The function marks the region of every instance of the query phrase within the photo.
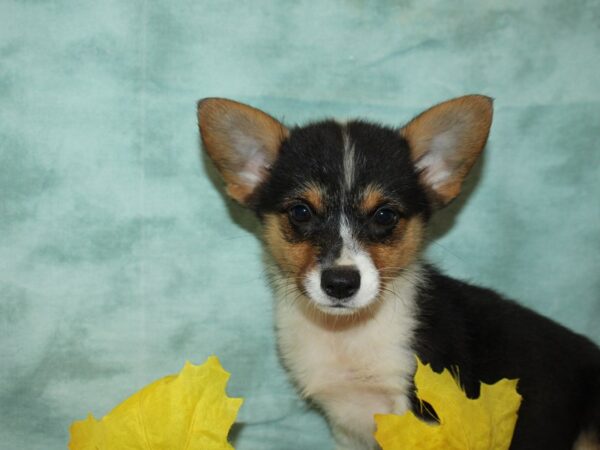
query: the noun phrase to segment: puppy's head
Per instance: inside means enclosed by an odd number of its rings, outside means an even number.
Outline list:
[[[463,180],[485,145],[492,120],[492,102],[488,97],[472,95],[451,100],[432,107],[401,128],[390,128],[361,121],[346,122],[324,121],[290,129],[260,110],[229,100],[212,98],[203,100],[198,104],[198,119],[204,148],[222,175],[231,197],[254,210],[262,220],[266,243],[282,272],[322,311],[332,314],[352,313],[373,303],[389,282],[414,262],[422,246],[425,226],[432,211],[448,203],[458,195]]]

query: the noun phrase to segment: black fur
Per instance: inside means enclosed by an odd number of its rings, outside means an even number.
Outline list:
[[[479,382],[494,383],[502,378],[519,379],[518,391],[524,396],[511,450],[570,450],[579,433],[586,428],[600,434],[600,350],[591,341],[532,311],[503,298],[493,291],[470,285],[444,276],[432,267],[426,266],[426,284],[420,293],[418,302],[420,327],[415,338],[416,352],[423,361],[431,363],[437,371],[458,366],[461,381],[470,397],[477,397]],[[407,217],[418,214],[427,219],[432,209],[425,188],[419,184],[418,175],[411,161],[408,144],[396,130],[358,121],[348,123],[344,128],[334,121],[325,121],[292,130],[289,138],[285,140],[268,179],[258,190],[254,198],[254,208],[260,216],[269,213],[285,214],[287,205],[308,182],[317,184],[326,194],[326,212],[305,229],[296,229],[290,240],[310,240],[319,250],[320,259],[324,259],[339,251],[339,218],[342,212],[349,218],[354,232],[364,241],[385,240],[385,236],[370,233],[356,207],[358,197],[368,184],[376,183]],[[344,188],[343,176],[344,138],[342,132],[347,132],[354,146],[356,166],[356,177],[351,189]]]
[[[444,368],[459,367],[460,381],[469,396],[475,399],[479,394],[479,382],[494,383],[502,378],[519,379],[518,391],[523,397],[511,450],[533,450],[541,449],[570,450],[582,429],[590,429],[600,434],[598,385],[600,385],[600,351],[591,341],[532,311],[502,297],[492,290],[476,287],[445,276],[432,267],[427,267],[428,282],[419,297],[420,326],[415,339],[417,353],[424,362],[429,362],[435,370],[440,371]]]
[[[325,121],[292,130],[290,137],[282,144],[279,155],[272,168],[268,181],[260,187],[255,195],[253,206],[260,217],[267,213],[286,213],[286,208],[308,184],[315,184],[325,193],[326,211],[306,228],[295,229],[296,233],[289,240],[309,240],[319,249],[321,260],[338,256],[341,243],[339,233],[341,213],[350,221],[351,227],[358,238],[368,242],[383,242],[388,237],[386,233],[368,226],[370,217],[359,212],[358,207],[361,196],[367,186],[373,184],[378,185],[406,218],[420,213],[425,219],[430,216],[431,206],[424,191],[418,184],[418,177],[411,163],[408,145],[397,130],[359,121],[350,122],[343,127],[335,121]],[[350,190],[346,187],[343,180],[345,150],[343,132],[348,135],[355,151],[355,178]]]

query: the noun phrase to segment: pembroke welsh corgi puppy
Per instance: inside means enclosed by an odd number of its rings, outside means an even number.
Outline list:
[[[591,341],[489,290],[447,277],[421,258],[429,216],[459,195],[462,182],[486,144],[492,120],[492,99],[479,95],[469,95],[437,104],[398,129],[358,120],[345,122],[326,120],[291,129],[258,109],[228,99],[208,98],[198,103],[198,119],[203,146],[225,181],[228,195],[254,211],[264,226],[264,240],[278,267],[274,277],[279,293],[276,303],[276,328],[281,356],[300,392],[320,406],[330,422],[338,449],[376,449],[374,413],[403,413],[412,408],[418,414],[413,382],[417,356],[436,370],[458,368],[461,383],[470,397],[478,396],[480,382],[494,383],[503,378],[519,379],[518,390],[523,397],[511,450],[563,450],[600,448],[600,350]]]

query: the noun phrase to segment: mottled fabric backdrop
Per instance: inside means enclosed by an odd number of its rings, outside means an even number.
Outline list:
[[[186,360],[198,363],[215,353],[232,375],[228,393],[247,398],[232,436],[237,450],[326,449],[332,445],[325,421],[298,398],[277,359],[272,322],[272,296],[263,267],[257,221],[247,212],[227,201],[211,166],[201,157],[195,112],[196,100],[208,96],[223,96],[250,103],[291,124],[322,117],[366,117],[397,126],[436,102],[467,93],[482,93],[495,97],[495,119],[485,156],[470,177],[462,198],[436,217],[428,256],[448,273],[496,288],[599,342],[600,336],[600,4],[597,0],[462,1],[426,0],[242,1],[0,1],[0,447],[4,449],[62,449],[67,445],[69,423],[92,412],[97,418],[150,381],[180,370]]]

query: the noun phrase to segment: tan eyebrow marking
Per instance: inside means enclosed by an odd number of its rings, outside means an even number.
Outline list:
[[[323,212],[325,208],[324,200],[325,194],[322,188],[316,184],[310,184],[305,190],[301,191],[299,196],[309,202],[312,207],[316,209],[316,212]]]
[[[360,211],[364,214],[367,214],[371,212],[384,201],[385,198],[382,192],[378,187],[373,185],[369,185],[364,191],[362,197],[359,207]]]

